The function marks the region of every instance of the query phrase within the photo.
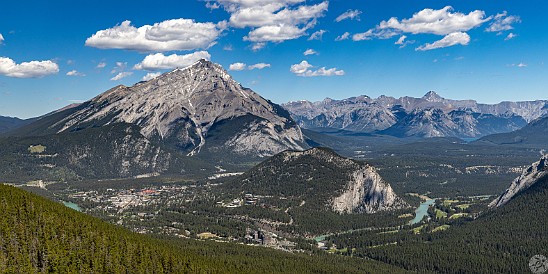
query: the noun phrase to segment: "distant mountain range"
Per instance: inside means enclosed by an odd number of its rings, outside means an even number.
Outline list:
[[[320,102],[313,102],[305,101],[291,102],[281,105],[291,113],[300,126],[307,128],[332,128],[371,133],[378,133],[401,137],[446,137],[475,138],[491,134],[510,132],[521,128],[529,122],[548,114],[548,100],[543,100],[523,102],[504,102],[492,105],[478,103],[472,100],[453,100],[443,98],[431,90],[421,98],[407,97],[396,98],[385,96],[381,96],[375,99],[365,96],[354,97],[341,100],[326,99]]]

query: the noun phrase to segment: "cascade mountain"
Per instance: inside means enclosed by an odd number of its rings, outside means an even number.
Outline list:
[[[41,145],[47,147],[47,153],[35,153],[34,157],[39,157],[39,167],[49,169],[64,168],[77,177],[125,177],[169,173],[175,174],[188,173],[190,169],[198,170],[211,167],[208,163],[237,161],[232,159],[244,159],[248,161],[256,161],[288,149],[299,150],[308,148],[300,128],[285,109],[263,98],[252,90],[242,87],[219,65],[201,59],[193,65],[182,69],[177,69],[145,82],[140,82],[131,87],[117,86],[82,104],[66,108],[41,117],[32,123],[10,132],[11,142],[22,144],[18,149],[7,147],[2,149],[19,157],[27,152],[27,148],[32,145]],[[64,148],[56,145],[60,135],[66,140],[73,140],[71,146]],[[86,166],[88,170],[80,173],[78,165]],[[102,168],[95,168],[92,163],[98,164]]]
[[[491,134],[509,132],[519,129],[528,123],[548,113],[548,101],[544,100],[521,102],[504,102],[492,105],[478,103],[473,100],[453,100],[443,98],[431,90],[421,98],[407,97],[396,98],[387,96],[372,98],[365,96],[361,96],[340,100],[335,100],[328,98],[319,102],[300,101],[282,104],[303,128],[332,128],[371,133],[378,132],[399,137],[445,137],[476,138]]]

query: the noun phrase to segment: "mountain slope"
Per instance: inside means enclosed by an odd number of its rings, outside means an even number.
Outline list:
[[[123,178],[140,176],[156,176],[160,174],[193,176],[199,171],[206,172],[215,170],[213,165],[192,157],[186,157],[175,150],[145,138],[140,132],[140,128],[134,125],[122,123],[117,123],[101,127],[85,129],[73,132],[65,132],[41,136],[0,138],[0,177],[7,182],[26,182],[34,180],[57,181],[77,180],[83,178],[92,179]]]
[[[313,255],[305,254],[295,254],[271,249],[251,247],[236,244],[176,239],[171,238],[163,240],[133,233],[120,227],[114,226],[61,205],[13,187],[0,184],[0,263],[0,273],[39,273],[43,272],[58,273],[296,273],[335,273],[405,273],[401,269],[377,262],[322,254]]]
[[[489,207],[493,208],[495,207],[499,207],[507,203],[517,195],[522,192],[526,190],[536,183],[537,183],[544,177],[548,177],[548,155],[545,155],[538,161],[534,163],[528,168],[518,177],[513,181],[507,190],[489,204]]]
[[[483,137],[477,142],[487,142],[496,144],[519,145],[530,146],[537,147],[543,149],[548,149],[548,116],[533,121],[521,129],[512,132],[499,134],[495,134]]]
[[[365,163],[344,158],[329,149],[323,148],[314,148],[302,152],[286,151],[276,155],[260,164],[232,181],[226,187],[235,191],[246,191],[258,195],[278,197],[301,203],[303,207],[316,211],[332,211],[340,213],[372,213],[380,211],[392,210],[407,207],[406,203],[394,193],[390,185],[383,180],[373,167]]]
[[[0,116],[0,134],[5,133],[23,126],[31,122],[33,120],[23,120],[18,118],[12,117],[8,117]]]
[[[192,66],[172,71],[146,82],[141,82],[131,87],[117,86],[81,105],[64,112],[64,117],[57,113],[58,120],[51,121],[34,130],[50,133],[56,133],[81,130],[85,128],[98,127],[114,123],[127,123],[139,126],[141,134],[150,140],[154,139],[173,146],[190,155],[197,155],[207,143],[210,149],[225,148],[238,154],[248,154],[254,156],[267,156],[288,149],[303,149],[305,145],[301,131],[286,111],[236,82],[221,66],[201,59]],[[246,125],[221,143],[208,144],[208,132],[214,126],[227,121],[232,121],[238,123],[241,118]]]

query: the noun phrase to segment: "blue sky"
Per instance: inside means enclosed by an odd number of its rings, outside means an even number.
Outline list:
[[[310,1],[301,0],[133,1],[29,1],[1,1],[0,8],[4,12],[0,19],[0,115],[27,118],[44,114],[74,102],[86,101],[118,84],[128,85],[190,63],[199,58],[206,58],[224,66],[237,81],[277,103],[304,99],[321,100],[326,97],[338,99],[360,95],[375,97],[383,94],[398,97],[407,95],[418,97],[433,89],[445,98],[474,99],[480,102],[493,103],[504,101],[547,99],[548,70],[544,64],[548,56],[548,35],[543,11],[548,7],[543,1],[457,1],[380,1],[352,0]]]

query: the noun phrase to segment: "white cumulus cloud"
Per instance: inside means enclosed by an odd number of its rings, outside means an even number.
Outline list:
[[[252,48],[253,51],[257,51],[265,47],[266,45],[266,43],[264,42],[256,42],[258,43],[254,43],[251,48]]]
[[[221,6],[217,3],[215,3],[207,2],[205,6],[207,6],[205,7],[211,10],[219,9],[220,7]]]
[[[269,67],[271,67],[271,64],[265,63],[258,63],[253,65],[249,65],[249,66],[244,63],[240,62],[237,62],[229,65],[229,70],[234,71],[241,71],[247,69],[249,70],[258,69],[260,70]]]
[[[229,65],[229,70],[234,71],[240,71],[245,69],[246,68],[246,64],[244,63],[239,62],[235,63]]]
[[[98,31],[86,40],[85,45],[92,47],[104,49],[121,49],[134,50],[144,52],[160,52],[178,50],[192,50],[202,48],[207,48],[213,44],[222,32],[226,26],[226,22],[212,23],[198,23],[191,19],[172,19],[150,25],[145,25],[138,28],[132,25],[130,21],[125,21],[118,25],[108,29]]]
[[[129,76],[133,74],[133,72],[121,72],[117,74],[117,75],[110,79],[112,81],[117,81]]]
[[[455,32],[447,35],[440,40],[436,41],[432,43],[428,43],[417,48],[415,49],[419,51],[424,51],[448,47],[456,45],[468,45],[470,41],[470,37],[467,33],[461,32]]]
[[[363,13],[359,10],[349,10],[339,15],[335,20],[336,22],[340,22],[344,20],[349,19],[353,20],[355,19],[359,21],[360,20],[359,15]]]
[[[250,7],[244,7],[236,10],[235,12],[231,13],[230,20],[230,25],[238,28],[251,27],[258,27],[272,25],[294,25],[307,24],[311,20],[320,17],[327,9],[328,3],[327,1],[314,5],[307,6],[305,5],[300,6],[295,9],[291,9],[287,4],[276,3],[272,3]]]
[[[335,41],[341,41],[349,39],[350,33],[348,32],[346,32],[341,35],[337,37],[336,37]]]
[[[357,33],[352,36],[352,40],[355,41],[371,40],[374,35],[373,32],[373,30],[368,30],[368,31],[361,33]]]
[[[229,25],[238,28],[251,28],[250,32],[243,39],[254,43],[252,50],[258,50],[264,47],[266,43],[271,42],[280,43],[287,40],[297,39],[307,34],[307,31],[314,27],[318,18],[322,17],[327,10],[329,2],[327,1],[311,5],[301,5],[305,0],[275,0],[271,1],[263,0],[216,0],[230,15]]]
[[[403,48],[410,44],[414,44],[416,42],[413,40],[407,40],[407,36],[406,35],[402,35],[394,44],[396,45],[400,45],[400,48]]]
[[[327,32],[324,30],[319,30],[313,33],[309,36],[308,40],[321,40],[323,38],[323,34]]]
[[[316,55],[319,53],[312,49],[307,49],[307,50],[302,53],[306,56],[309,55]]]
[[[256,69],[260,69],[258,70],[263,69],[269,67],[271,67],[271,64],[265,63],[259,63],[252,65],[248,66],[248,69],[251,70]]]
[[[4,75],[9,77],[22,78],[38,78],[53,74],[59,73],[59,66],[54,62],[49,60],[45,61],[37,61],[23,62],[19,64],[15,63],[12,59],[5,57],[0,57],[0,75]]]
[[[476,10],[466,14],[458,12],[453,12],[453,8],[451,6],[447,6],[439,10],[429,9],[424,9],[414,14],[411,18],[399,20],[395,17],[390,18],[388,21],[382,21],[377,28],[382,29],[391,29],[407,33],[418,34],[424,34],[422,33],[441,35],[446,35],[451,33],[468,31],[479,26],[485,22],[490,20],[490,18],[486,18],[484,11]]]
[[[191,65],[201,59],[210,60],[211,56],[207,51],[199,51],[190,54],[182,55],[173,54],[166,56],[161,53],[151,54],[147,56],[139,63],[134,66],[134,69],[141,70],[147,70],[151,71],[155,70],[166,69],[183,68]]]
[[[314,66],[310,64],[305,60],[304,59],[301,63],[292,65],[290,68],[290,71],[298,76],[305,77],[328,76],[341,76],[345,74],[344,70],[338,70],[337,68],[333,68],[327,69],[324,67],[322,67],[316,70],[314,70],[310,69],[315,67]]]
[[[105,62],[101,62],[97,64],[96,68],[105,68],[107,64]]]
[[[486,31],[491,32],[500,32],[510,30],[514,29],[513,28],[512,24],[519,23],[521,23],[521,20],[519,16],[507,15],[507,11],[498,14],[494,16],[494,20],[491,22],[488,28],[486,28]]]
[[[295,39],[302,36],[306,33],[306,29],[290,25],[275,25],[269,26],[260,27],[250,31],[248,35],[244,37],[244,40],[254,42],[260,45],[255,49],[260,49],[265,46],[264,42],[282,42],[288,40]]]
[[[65,74],[68,76],[87,76],[83,73],[79,72],[76,70],[72,70],[68,72]]]
[[[148,81],[153,79],[161,75],[161,73],[159,72],[152,72],[148,73],[144,76],[142,77],[141,81]]]
[[[468,13],[456,12],[450,5],[440,9],[434,9],[426,8],[415,13],[409,18],[399,19],[395,17],[382,21],[375,27],[365,32],[353,34],[352,39],[355,41],[378,39],[388,39],[399,35],[399,39],[394,43],[402,48],[409,44],[413,44],[415,40],[406,40],[409,34],[430,34],[444,36],[440,40],[430,44],[426,44],[415,49],[418,50],[428,50],[456,45],[468,45],[470,41],[470,36],[465,32],[478,27],[491,20],[498,20],[503,21],[508,17],[506,13],[499,14],[496,16],[486,16],[485,12],[481,10],[475,10]],[[507,19],[506,23],[513,23],[516,19]]]
[[[518,36],[519,35],[517,35],[513,33],[509,33],[504,40],[506,40],[504,41],[510,40]]]
[[[406,41],[407,36],[403,35],[394,43],[397,45],[404,45],[405,39]]]

